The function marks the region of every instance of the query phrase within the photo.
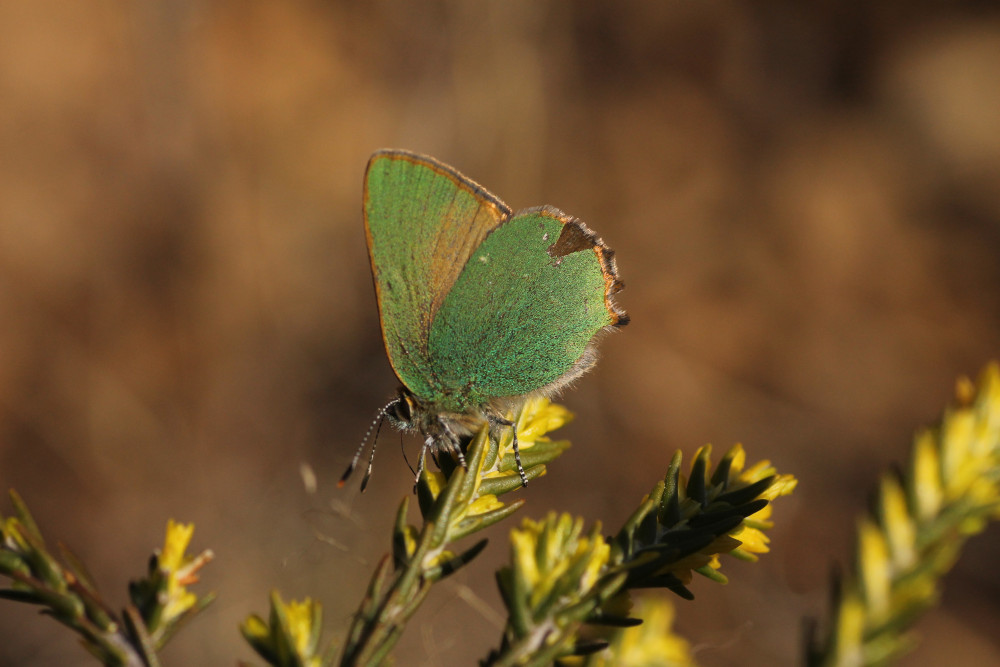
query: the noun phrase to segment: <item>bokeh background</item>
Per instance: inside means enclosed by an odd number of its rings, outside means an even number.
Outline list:
[[[852,529],[879,471],[905,458],[913,430],[936,419],[959,374],[975,374],[1000,348],[1000,8],[989,2],[741,2],[720,0],[574,3],[565,0],[325,2],[17,0],[0,4],[0,486],[19,488],[51,539],[70,544],[92,568],[107,597],[124,603],[126,581],[141,573],[168,517],[197,523],[194,546],[217,552],[201,590],[218,590],[219,602],[175,639],[163,658],[173,665],[225,665],[250,656],[235,628],[249,611],[265,612],[269,590],[322,600],[331,637],[343,631],[377,557],[385,551],[394,507],[411,486],[397,436],[385,434],[369,492],[334,485],[376,410],[397,386],[382,349],[361,220],[361,173],[373,149],[398,146],[438,156],[484,184],[517,209],[548,202],[584,219],[615,249],[627,288],[619,297],[634,323],[604,342],[598,368],[562,398],[578,417],[563,433],[575,447],[530,489],[522,516],[540,516],[553,507],[617,526],[666,468],[674,450],[744,442],[752,458],[768,458],[801,480],[798,492],[777,507],[772,553],[756,565],[727,561],[730,586],[695,582],[696,601],[681,604],[679,624],[705,666],[799,664],[803,618],[823,612],[830,569],[849,560]],[[995,529],[971,543],[946,584],[943,605],[921,621],[922,646],[903,665],[1000,665],[1000,537]],[[482,558],[431,595],[396,651],[399,665],[471,665],[498,641],[502,612],[491,572],[507,558],[503,525]],[[91,665],[70,634],[23,606],[0,604],[0,665]],[[302,482],[303,463],[318,475],[315,493]]]

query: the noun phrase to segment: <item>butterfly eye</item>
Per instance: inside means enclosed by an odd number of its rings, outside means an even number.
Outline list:
[[[413,419],[414,409],[413,398],[408,395],[402,395],[389,406],[386,412],[389,417],[399,422],[406,424],[411,424]]]
[[[416,417],[419,411],[418,407],[413,396],[408,395],[405,397],[404,406],[405,414],[407,421],[413,421]]]

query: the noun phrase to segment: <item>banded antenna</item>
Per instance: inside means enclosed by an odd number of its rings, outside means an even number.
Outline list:
[[[361,492],[364,492],[372,473],[374,457],[377,444],[377,439],[387,411],[399,399],[394,399],[381,408],[365,434],[350,463],[338,483],[338,488],[343,486],[354,471],[372,433],[374,432],[374,438],[372,444],[368,465],[360,487]]]

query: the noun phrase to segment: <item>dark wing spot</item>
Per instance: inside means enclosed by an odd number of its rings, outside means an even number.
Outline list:
[[[595,234],[578,221],[574,219],[564,224],[557,240],[546,250],[550,257],[557,259],[582,250],[592,249],[599,242]]]

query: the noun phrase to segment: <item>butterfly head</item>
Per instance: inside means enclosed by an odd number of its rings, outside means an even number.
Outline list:
[[[425,439],[416,475],[418,479],[424,464],[424,456],[429,450],[432,455],[442,450],[456,455],[462,465],[465,465],[460,436],[471,432],[459,415],[446,416],[418,399],[407,387],[401,387],[397,397],[381,408],[369,428],[338,485],[342,486],[354,471],[367,444],[371,439],[371,450],[367,468],[361,484],[361,491],[365,489],[371,474],[379,431],[384,420],[400,431],[421,434]]]
[[[420,430],[419,417],[426,412],[421,408],[413,394],[405,388],[401,386],[398,397],[383,408],[384,415],[392,426],[401,431],[407,431]]]

